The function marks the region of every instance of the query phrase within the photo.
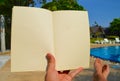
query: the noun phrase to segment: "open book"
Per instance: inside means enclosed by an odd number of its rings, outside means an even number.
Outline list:
[[[53,11],[53,12],[46,9],[39,8],[23,7],[17,7],[17,6],[13,8],[12,19],[12,29],[11,48],[11,71],[13,72],[26,71],[45,71],[47,63],[46,59],[45,57],[47,53],[51,53],[55,56],[56,60],[56,69],[59,70],[64,70],[75,69],[81,66],[85,68],[87,68],[89,67],[90,47],[89,28],[88,14],[87,11],[79,11],[69,10],[57,11]]]

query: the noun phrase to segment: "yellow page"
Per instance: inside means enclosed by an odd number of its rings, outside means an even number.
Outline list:
[[[11,70],[12,72],[25,71],[36,71],[45,70],[46,66],[46,59],[45,57],[46,53],[51,52],[53,54],[54,54],[53,41],[53,37],[52,20],[52,12],[48,10],[38,8],[24,7],[15,7],[13,8],[12,19],[12,31],[11,48]]]
[[[60,70],[64,70],[73,69],[77,68],[81,66],[85,68],[88,68],[89,66],[90,49],[90,43],[89,32],[89,28],[88,15],[87,11],[55,11],[54,13],[53,11],[54,28],[54,32],[55,48],[55,54],[57,61],[57,69]]]

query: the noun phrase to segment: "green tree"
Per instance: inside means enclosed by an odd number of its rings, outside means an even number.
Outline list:
[[[5,2],[4,1],[4,0],[0,0],[0,4]]]
[[[46,4],[41,7],[44,8],[54,11],[59,10],[85,10],[83,6],[82,8],[82,6],[78,4],[76,0],[53,0],[53,1]]]
[[[113,20],[110,24],[110,26],[109,31],[111,35],[113,35],[120,36],[120,18],[117,18],[113,19]]]
[[[11,17],[12,13],[12,10],[13,6],[29,6],[29,5],[34,3],[33,0],[3,0],[1,4],[0,5],[0,14],[4,14],[2,15]],[[34,5],[33,4],[33,6],[34,6]]]

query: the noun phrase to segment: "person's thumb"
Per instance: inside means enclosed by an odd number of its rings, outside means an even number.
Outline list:
[[[48,52],[46,56],[47,60],[47,66],[46,70],[48,71],[51,70],[49,71],[55,70],[55,59],[53,55],[49,53]]]

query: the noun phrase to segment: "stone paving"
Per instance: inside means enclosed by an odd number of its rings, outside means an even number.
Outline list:
[[[5,65],[1,68],[0,69],[0,81],[44,81],[45,73],[46,72],[40,72],[38,71],[34,72],[36,71],[32,72],[13,72],[15,73],[11,72],[10,71],[10,64],[11,60],[10,59],[5,63],[4,61]],[[90,68],[88,69],[86,69],[76,76],[73,81],[92,81],[92,76],[94,71],[93,64],[95,59],[96,58],[92,57],[90,59]],[[118,63],[112,63],[108,61],[104,61],[102,62],[106,63],[110,65],[110,74],[108,78],[108,81],[120,81],[120,66],[119,68],[120,64]],[[100,44],[95,45],[97,44],[91,44],[91,48],[105,46],[112,46],[108,44],[104,45]]]

